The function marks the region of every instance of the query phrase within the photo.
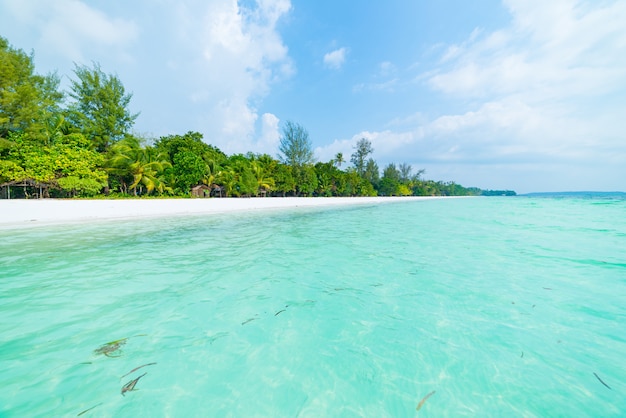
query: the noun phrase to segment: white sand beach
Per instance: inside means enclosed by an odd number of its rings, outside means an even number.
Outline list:
[[[288,197],[286,198],[222,198],[200,199],[139,199],[117,200],[69,200],[51,199],[29,200],[22,199],[10,200],[0,200],[0,229],[8,229],[53,224],[104,220],[146,218],[151,217],[196,215],[290,208],[304,208],[343,205],[376,204],[415,200],[434,199],[430,197],[340,197],[320,198]]]

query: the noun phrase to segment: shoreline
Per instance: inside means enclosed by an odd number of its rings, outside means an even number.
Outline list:
[[[95,221],[140,219],[156,217],[185,216],[192,216],[277,209],[304,208],[404,202],[420,200],[441,199],[442,197],[407,196],[409,197],[283,197],[247,198],[162,199],[136,199],[90,200],[76,199],[0,200],[0,230]]]

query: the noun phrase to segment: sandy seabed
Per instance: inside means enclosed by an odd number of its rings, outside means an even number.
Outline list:
[[[289,208],[305,208],[343,205],[376,204],[415,200],[434,199],[430,197],[335,197],[323,198],[287,197],[285,198],[221,198],[199,199],[146,199],[110,200],[74,200],[50,199],[28,200],[21,199],[11,200],[0,200],[0,228],[4,229],[53,224],[118,219],[130,219],[151,217],[197,215]]]

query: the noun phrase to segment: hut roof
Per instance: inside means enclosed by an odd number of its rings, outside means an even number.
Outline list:
[[[26,186],[37,187],[42,187],[46,188],[50,186],[50,184],[49,183],[39,182],[35,180],[31,179],[25,179],[21,180],[16,180],[7,182],[0,184],[0,187],[13,186],[18,186],[22,187]]]

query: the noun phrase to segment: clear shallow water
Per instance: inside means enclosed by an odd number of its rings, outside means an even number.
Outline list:
[[[440,200],[342,208],[291,211],[62,226],[0,232],[0,417],[75,416],[96,417],[210,416],[223,417],[377,417],[624,416],[626,404],[626,199],[555,199],[519,197]],[[107,343],[129,337],[107,356],[93,352]],[[122,386],[145,373],[133,391],[121,394]],[[418,412],[418,402],[434,390]],[[125,376],[132,368],[155,362]]]

